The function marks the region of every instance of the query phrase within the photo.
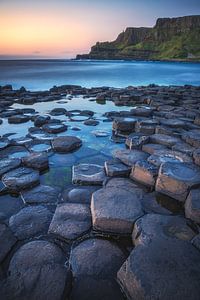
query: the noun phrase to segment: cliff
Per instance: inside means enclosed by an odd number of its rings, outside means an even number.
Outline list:
[[[97,42],[91,49],[90,53],[85,55],[77,55],[77,59],[131,59],[154,60],[191,60],[200,61],[200,16],[184,16],[186,17],[170,18],[161,18],[157,19],[156,24],[153,28],[142,27],[138,28],[130,27],[123,32],[119,34],[116,40],[111,42]]]

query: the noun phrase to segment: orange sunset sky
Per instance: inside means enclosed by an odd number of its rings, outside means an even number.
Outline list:
[[[167,1],[162,0],[158,1],[144,0],[137,1],[131,0],[103,0],[99,1],[91,0],[37,0],[33,1],[29,0],[0,0],[0,56],[41,57],[72,57],[79,53],[86,53],[96,41],[109,40],[114,40],[119,33],[128,26],[153,26],[157,17],[168,16],[174,16],[198,13],[197,9],[198,1]],[[152,4],[147,8],[147,2]],[[161,5],[165,2],[165,6]]]

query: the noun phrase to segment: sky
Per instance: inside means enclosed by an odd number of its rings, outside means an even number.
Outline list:
[[[157,18],[162,17],[175,17],[187,15],[195,15],[200,14],[200,0],[0,0],[0,58],[63,58],[73,58],[79,53],[85,53],[89,52],[91,46],[98,41],[110,41],[115,39],[119,33],[127,27],[139,27],[143,26],[152,27],[155,23]]]

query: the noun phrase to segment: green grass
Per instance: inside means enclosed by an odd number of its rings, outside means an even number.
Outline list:
[[[154,51],[156,52],[150,55],[149,59],[157,59],[161,60],[170,59],[177,59],[184,60],[189,58],[197,60],[200,60],[200,29],[195,29],[187,33],[182,33],[181,35],[177,35],[173,36],[170,40],[164,42],[160,42],[156,41],[154,34],[154,30],[148,40],[144,41],[135,45],[127,46],[123,45],[122,43],[118,44],[115,42],[110,42],[99,43],[98,42],[94,49],[100,52],[104,50],[104,54],[107,51],[111,51],[122,56],[129,56],[133,55],[134,56],[137,50],[145,50]]]

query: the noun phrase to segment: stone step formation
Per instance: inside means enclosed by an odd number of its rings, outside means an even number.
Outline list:
[[[158,86],[153,84],[145,87],[130,87],[119,89],[105,87],[89,89],[71,85],[54,87],[48,91],[30,92],[23,88],[15,91],[9,84],[0,88],[0,129],[7,120],[10,125],[22,123],[29,129],[26,136],[13,138],[11,133],[0,135],[0,299],[5,300],[44,300],[110,300],[167,299],[198,300],[200,293],[200,144],[200,87],[188,86]],[[113,101],[119,110],[106,112],[98,121],[93,110],[69,110],[58,107],[42,114],[24,106],[44,102],[57,101],[64,104],[78,96],[99,102],[104,101]],[[106,155],[107,148],[100,156],[98,150],[85,147],[85,141],[75,135],[82,129],[75,126],[74,135],[68,134],[69,127],[74,121],[89,126],[97,144],[104,138],[111,139],[116,146],[112,157]],[[57,179],[70,170],[70,183],[63,188],[55,183],[47,184],[43,178],[51,172],[52,166],[58,168]],[[94,131],[94,126],[100,126],[105,122],[112,123],[112,132],[101,128]],[[129,106],[129,110],[120,110],[118,106]],[[13,108],[17,103],[21,108]]]

